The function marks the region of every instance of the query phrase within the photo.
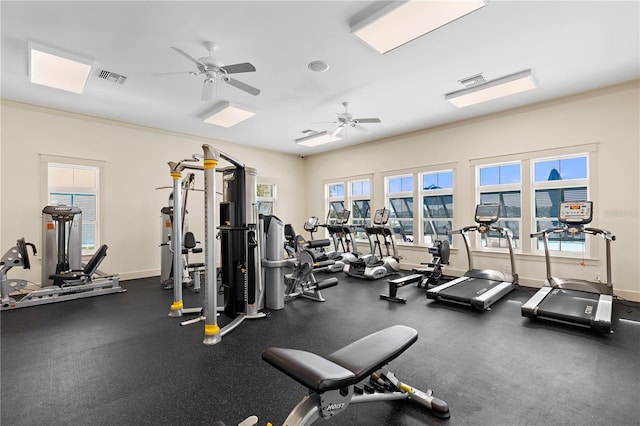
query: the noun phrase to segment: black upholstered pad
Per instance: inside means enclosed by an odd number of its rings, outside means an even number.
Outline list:
[[[321,393],[330,390],[338,389],[356,383],[354,374],[346,369],[324,358],[312,353],[300,350],[279,348],[268,348],[262,354],[262,359],[313,391],[317,393]]]
[[[334,362],[355,374],[357,383],[398,356],[417,340],[418,334],[415,329],[401,325],[397,325],[382,330],[362,338],[325,357],[329,360]]]

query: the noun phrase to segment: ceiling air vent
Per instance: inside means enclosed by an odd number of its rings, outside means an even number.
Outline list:
[[[486,82],[486,81],[484,77],[481,73],[463,79],[458,81],[462,84],[467,88],[475,86],[483,83]]]
[[[124,84],[124,83],[127,79],[127,77],[105,70],[101,69],[98,74],[98,78],[108,81],[120,84]]]

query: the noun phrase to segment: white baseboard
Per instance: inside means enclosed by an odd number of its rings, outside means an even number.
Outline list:
[[[132,271],[133,272],[120,273],[118,274],[121,281],[137,279],[151,277],[160,275],[160,269],[152,269],[154,270]]]

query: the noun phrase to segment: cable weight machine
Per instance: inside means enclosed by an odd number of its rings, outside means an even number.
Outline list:
[[[200,313],[200,317],[182,322],[183,326],[204,320],[204,344],[211,345],[219,343],[224,335],[230,332],[246,319],[262,318],[267,315],[259,311],[263,295],[262,278],[260,260],[260,249],[256,235],[259,235],[255,196],[256,170],[246,166],[232,157],[206,144],[202,145],[203,153],[181,161],[168,163],[174,186],[174,223],[182,223],[181,175],[183,170],[203,170],[204,176],[205,240],[204,244],[205,260],[205,300],[202,308],[185,308],[182,299],[182,286],[174,285],[174,299],[168,315],[172,317],[179,317],[188,313]],[[217,321],[218,302],[217,275],[217,260],[215,242],[216,236],[215,225],[216,221],[215,206],[216,182],[214,174],[220,158],[229,162],[232,166],[219,170],[223,177],[223,200],[220,204],[220,228],[222,279],[225,298],[224,308],[220,309],[233,320],[222,328]],[[174,265],[174,282],[182,282],[181,251],[183,237],[180,228],[174,225],[171,245]],[[202,160],[204,165],[191,164]]]

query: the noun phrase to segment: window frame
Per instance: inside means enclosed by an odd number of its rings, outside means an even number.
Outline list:
[[[593,201],[591,193],[593,186],[591,183],[592,172],[590,166],[593,156],[588,152],[580,152],[573,154],[552,156],[546,157],[536,157],[531,160],[531,222],[532,232],[538,232],[537,223],[542,220],[552,222],[557,222],[557,217],[551,218],[538,217],[536,210],[536,193],[538,190],[586,188],[586,200],[579,201]],[[540,181],[536,181],[536,164],[554,160],[576,159],[579,158],[586,158],[586,177],[582,178]],[[591,238],[584,236],[584,244],[582,250],[562,250],[562,240],[559,241],[561,250],[553,249],[554,244],[550,239],[549,250],[553,256],[578,257],[585,256],[589,257],[592,251]],[[538,243],[538,239],[531,238],[530,247],[531,252],[535,254],[544,255],[544,248]]]
[[[431,218],[431,220],[438,222],[450,222],[449,231],[453,230],[454,217],[455,211],[455,198],[454,194],[455,186],[455,174],[453,169],[445,169],[434,171],[426,171],[418,174],[418,181],[419,185],[418,196],[420,203],[420,223],[418,227],[420,240],[418,245],[427,246],[431,246],[435,240],[425,234],[425,223],[428,219],[425,214],[425,205],[424,203],[425,197],[436,197],[451,196],[451,207],[452,211],[450,217],[444,218]],[[438,174],[451,173],[452,183],[451,188],[424,189],[424,176]],[[445,236],[448,240],[450,245],[452,245],[453,239],[451,234],[447,234],[441,235],[436,233],[435,238],[440,240]]]
[[[492,194],[496,193],[503,194],[513,192],[519,192],[520,198],[520,216],[505,218],[501,208],[500,219],[495,226],[503,226],[510,229],[505,222],[518,222],[519,231],[518,236],[513,232],[512,239],[514,247],[514,252],[521,251],[522,246],[523,220],[523,178],[524,174],[522,161],[514,160],[501,162],[491,162],[484,164],[480,164],[475,167],[475,189],[476,205],[481,203],[482,194]],[[519,165],[519,183],[500,183],[488,185],[481,185],[481,170],[497,167],[510,166]],[[475,239],[477,249],[490,252],[493,251],[503,252],[508,250],[506,243],[506,238],[498,236],[498,247],[489,246],[488,239],[493,236],[477,233],[476,232]],[[502,209],[503,203],[500,203]]]
[[[369,201],[369,208],[368,217],[364,217],[365,224],[370,224],[372,219],[373,183],[372,175],[362,175],[349,177],[333,179],[323,182],[325,195],[324,200],[325,212],[328,212],[328,216],[326,216],[326,220],[331,224],[335,223],[335,216],[330,203],[337,202],[341,202],[343,209],[346,208],[350,210],[350,218],[348,223],[354,227],[357,241],[366,241],[366,237],[361,226],[354,222],[354,210],[353,205],[354,201]],[[353,195],[352,183],[369,181],[369,194]],[[341,185],[343,188],[343,196],[330,197],[330,185]]]
[[[40,154],[41,174],[41,204],[43,207],[51,204],[50,202],[52,193],[66,194],[71,195],[91,195],[95,196],[95,221],[88,221],[83,211],[83,227],[92,223],[94,230],[94,240],[93,249],[88,249],[82,248],[82,257],[91,256],[99,249],[102,244],[104,232],[104,226],[102,218],[104,217],[104,176],[106,163],[104,161]],[[80,169],[90,169],[96,171],[96,186],[92,191],[88,188],[59,186],[49,186],[49,166],[57,166],[65,168]]]
[[[256,183],[256,203],[258,210],[259,215],[260,213],[260,203],[271,203],[271,211],[270,215],[275,215],[277,210],[276,211],[277,203],[277,183],[270,181],[262,180]],[[272,186],[272,196],[258,196],[260,186]]]
[[[521,198],[520,247],[513,251],[518,255],[544,256],[544,250],[536,248],[536,240],[529,237],[529,233],[537,232],[535,212],[535,190],[543,187],[543,185],[535,185],[535,162],[555,159],[587,156],[587,172],[589,181],[587,185],[578,185],[575,180],[571,180],[571,187],[587,186],[588,197],[594,204],[594,209],[598,209],[598,196],[597,185],[593,184],[597,171],[598,143],[592,143],[579,145],[510,154],[498,156],[470,159],[469,164],[475,190],[476,203],[479,202],[478,181],[477,167],[482,166],[503,163],[521,162]],[[596,261],[600,256],[600,245],[591,242],[592,238],[587,238],[584,252],[554,251],[552,255],[558,259],[569,259],[582,258]],[[486,248],[482,249],[475,239],[471,239],[475,245],[474,250],[490,253],[502,252],[508,249]],[[598,217],[594,217],[594,224],[598,221]]]

